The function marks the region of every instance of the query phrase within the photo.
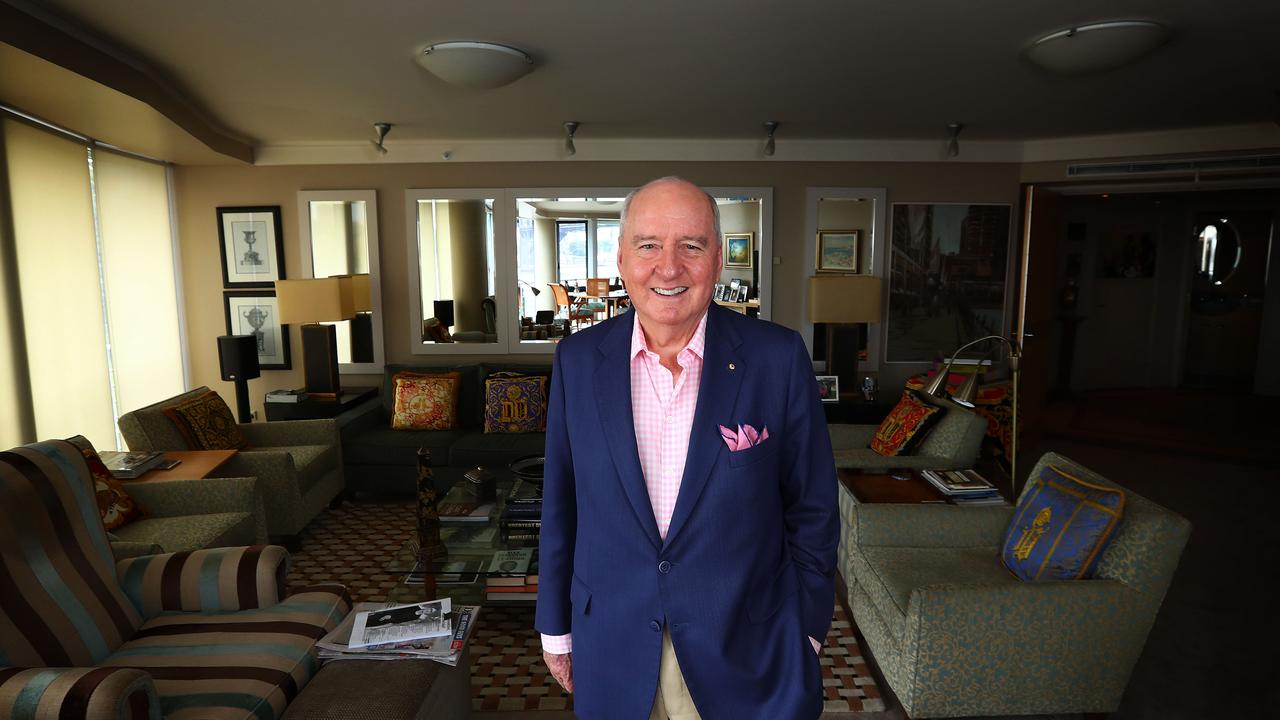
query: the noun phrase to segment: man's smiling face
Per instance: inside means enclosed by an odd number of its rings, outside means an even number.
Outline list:
[[[691,336],[710,301],[721,268],[721,250],[710,199],[697,187],[686,182],[673,180],[650,185],[632,199],[619,242],[619,271],[642,326],[651,331],[663,326],[678,335],[686,332]]]

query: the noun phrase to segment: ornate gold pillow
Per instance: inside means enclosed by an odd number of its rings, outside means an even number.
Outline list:
[[[922,439],[929,428],[940,417],[941,409],[918,398],[913,390],[905,390],[900,401],[879,426],[870,444],[871,449],[882,456],[895,456],[909,452]]]
[[[128,494],[119,480],[112,476],[90,441],[81,435],[66,439],[79,450],[86,460],[93,481],[95,498],[104,527],[108,531],[114,530],[138,518],[144,517],[144,512]]]
[[[394,379],[394,400],[391,424],[394,430],[448,430],[457,427],[457,411],[461,372],[455,372],[437,374],[406,372],[398,373]]]
[[[185,439],[190,450],[209,450],[244,449],[250,446],[225,401],[215,392],[211,390],[204,394],[163,409],[164,414],[173,422]]]

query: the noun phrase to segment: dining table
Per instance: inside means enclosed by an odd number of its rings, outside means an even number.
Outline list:
[[[581,291],[572,291],[568,292],[569,297],[578,303],[584,303],[592,301],[601,301],[605,303],[607,319],[618,313],[618,307],[630,301],[626,289],[620,289],[611,291],[602,295],[589,293]]]

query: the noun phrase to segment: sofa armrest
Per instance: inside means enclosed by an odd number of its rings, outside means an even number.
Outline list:
[[[1000,545],[1012,517],[1013,508],[1006,506],[961,507],[943,504],[911,504],[859,503],[854,505],[850,531],[858,546],[913,547],[992,547]]]
[[[922,454],[883,456],[870,449],[871,448],[847,448],[833,451],[835,465],[839,469],[856,469],[880,472],[898,468],[918,470],[925,469],[958,469],[971,467],[973,463],[953,458],[934,455]]]
[[[293,420],[258,423],[243,423],[238,426],[253,447],[267,449],[274,447],[301,445],[329,445],[338,443],[337,422],[331,418],[324,419]]]
[[[267,534],[266,517],[263,498],[258,489],[258,481],[253,477],[218,477],[193,480],[158,480],[128,484],[126,488],[130,496],[135,499],[147,514],[156,517],[175,517],[213,513],[246,512],[254,517],[255,537],[265,541]]]
[[[142,670],[133,668],[95,667],[24,668],[0,667],[0,697],[19,702],[23,696],[38,698],[40,711],[37,715],[33,699],[29,717],[71,717],[114,718],[118,720],[133,720],[140,718],[159,720],[162,716],[157,692],[151,675]],[[20,712],[15,712],[14,717],[25,716]]]
[[[223,612],[274,606],[285,596],[286,579],[291,559],[285,548],[274,545],[256,545],[247,547],[215,548],[132,558],[116,562],[117,576],[125,593],[144,617],[151,618],[163,612]]]
[[[117,562],[123,560],[146,555],[159,554],[165,552],[160,545],[154,543],[117,540],[108,540],[114,558]]]
[[[860,449],[868,448],[878,426],[874,425],[846,424],[835,423],[827,426],[833,450]]]
[[[270,524],[272,518],[290,518],[303,507],[301,490],[293,458],[286,450],[242,450],[216,471],[217,477],[252,477],[257,479],[257,487],[268,519],[268,532],[278,532]]]
[[[382,404],[380,397],[375,396],[340,414],[336,419],[340,433],[344,438],[351,437],[364,431],[371,427],[383,426],[387,421],[384,415]]]

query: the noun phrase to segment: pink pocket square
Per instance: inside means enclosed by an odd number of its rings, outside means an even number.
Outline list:
[[[719,429],[722,437],[731,452],[741,451],[757,445],[769,438],[767,426],[758,432],[754,427],[749,425],[738,425],[736,431],[721,425]]]

